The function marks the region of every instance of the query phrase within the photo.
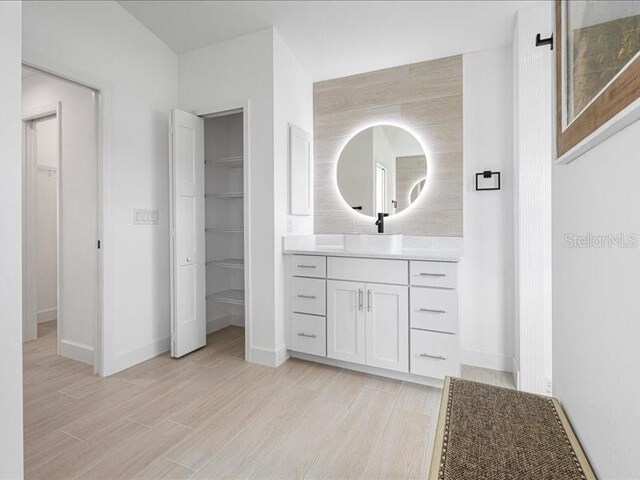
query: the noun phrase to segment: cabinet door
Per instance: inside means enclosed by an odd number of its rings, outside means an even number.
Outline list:
[[[365,284],[357,282],[336,281],[330,280],[327,284],[327,357],[357,363],[364,364],[366,359],[365,352]]]
[[[404,372],[408,372],[408,345],[409,341],[408,300],[408,288],[402,286],[367,284],[365,301],[366,309],[366,365]]]

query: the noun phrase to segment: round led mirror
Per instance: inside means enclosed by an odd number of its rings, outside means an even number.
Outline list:
[[[427,171],[426,155],[422,147],[415,137],[403,128],[387,125],[379,125],[365,129],[351,138],[341,152],[337,167],[337,182],[342,197],[351,208],[363,214],[374,217],[379,213],[395,214],[405,209],[418,198],[424,188]]]

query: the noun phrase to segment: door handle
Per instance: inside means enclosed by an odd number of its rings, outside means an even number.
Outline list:
[[[424,312],[440,313],[442,314],[446,313],[446,311],[441,309],[420,308],[419,308],[419,310],[417,311]]]
[[[358,307],[359,311],[362,311],[363,309],[363,295],[364,297],[363,291],[362,289],[358,289]]]
[[[371,292],[368,288],[367,293],[367,311],[371,311],[371,306],[372,308],[371,301]]]
[[[426,354],[428,353],[422,353],[418,356],[425,358],[429,358],[439,360],[446,360],[445,356]]]

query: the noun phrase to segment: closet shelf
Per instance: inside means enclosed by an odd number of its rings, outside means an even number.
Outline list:
[[[217,260],[213,260],[205,262],[207,266],[212,266],[221,268],[236,269],[244,269],[244,259],[219,259]]]
[[[240,199],[243,198],[243,192],[229,192],[225,193],[211,193],[205,194],[205,198],[230,198],[228,199],[236,198]]]
[[[207,295],[206,299],[221,303],[240,305],[244,305],[245,302],[244,297],[244,290],[230,289],[232,290],[228,290]]]
[[[238,168],[243,167],[243,158],[242,154],[237,156],[232,156],[219,158],[211,160],[205,160],[205,165],[220,166],[230,168]]]
[[[244,231],[242,227],[210,227],[212,228],[207,228],[206,227],[205,232],[210,234],[227,233],[243,233]]]

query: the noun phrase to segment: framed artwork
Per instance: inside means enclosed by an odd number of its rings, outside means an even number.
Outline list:
[[[560,163],[570,162],[608,137],[640,118],[640,0],[620,0],[604,2],[600,0],[556,0],[556,128],[557,132],[556,155]]]

